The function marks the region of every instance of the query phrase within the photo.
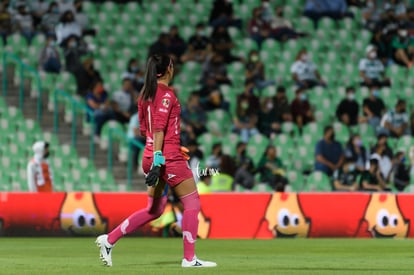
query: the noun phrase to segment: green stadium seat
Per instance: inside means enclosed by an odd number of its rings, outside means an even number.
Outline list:
[[[256,134],[250,138],[247,144],[247,151],[249,155],[252,159],[254,163],[255,166],[257,166],[264,153],[266,148],[269,144],[270,143],[269,139],[265,136],[261,134]]]
[[[287,172],[287,175],[286,175],[289,182],[289,184],[294,192],[301,192],[305,184],[305,179],[303,175],[300,171],[291,170]]]
[[[325,192],[332,191],[332,187],[328,176],[322,172],[318,171],[314,171],[307,177],[307,181],[305,187],[305,191],[312,191]]]

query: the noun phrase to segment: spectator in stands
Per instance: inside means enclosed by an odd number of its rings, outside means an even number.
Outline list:
[[[333,172],[333,190],[338,191],[354,191],[358,190],[359,186],[359,185],[357,181],[357,171],[355,165],[352,161],[348,159],[344,161],[343,166]]]
[[[47,11],[43,16],[41,22],[41,26],[43,31],[47,34],[55,34],[55,30],[57,25],[59,24],[61,15],[60,14],[58,3],[54,1],[49,4],[49,7]]]
[[[136,145],[135,143],[136,141],[144,146],[146,141],[145,142],[145,137],[141,136],[140,129],[139,131],[139,126],[138,111],[131,116],[131,117],[129,121],[127,135],[130,140],[134,140],[135,142],[131,142],[132,158],[132,163],[134,170],[137,170],[139,166],[138,167],[139,159],[139,155],[141,148]]]
[[[102,80],[101,74],[95,69],[93,64],[94,60],[92,56],[91,55],[87,55],[82,58],[82,62],[80,66],[77,66],[73,73],[76,79],[77,85],[77,94],[83,96],[85,96],[88,92],[94,83]]]
[[[414,8],[412,7],[407,10],[407,16],[404,22],[403,26],[411,33],[414,28]]]
[[[35,29],[36,29],[41,22],[42,20],[42,18],[46,13],[49,7],[49,5],[48,1],[40,0],[31,0],[33,1],[28,1],[30,2],[28,7],[31,12]]]
[[[33,19],[31,15],[28,11],[26,5],[22,3],[20,3],[17,7],[18,12],[15,16],[14,20],[18,31],[27,39],[28,44],[31,44],[32,39],[36,34]]]
[[[404,191],[404,190],[410,183],[410,168],[406,163],[406,157],[404,151],[405,150],[401,150],[399,151],[398,151],[393,162],[393,166],[392,170],[394,175],[393,181],[394,185],[398,191]]]
[[[181,62],[181,56],[185,53],[187,46],[186,42],[184,40],[179,34],[178,26],[174,25],[170,27],[169,36],[169,50],[168,50],[173,59],[177,62]]]
[[[212,27],[223,26],[227,27],[232,26],[236,27],[240,29],[241,29],[242,25],[242,21],[234,16],[233,9],[233,4],[231,0],[215,0],[212,8],[211,11],[209,19],[209,23]]]
[[[181,61],[183,62],[192,61],[201,62],[205,62],[208,56],[212,50],[212,45],[210,40],[206,34],[205,29],[205,25],[202,23],[198,23],[196,26],[196,33],[190,37],[188,43],[187,52],[182,56]]]
[[[387,135],[383,133],[379,133],[377,137],[377,141],[375,145],[371,148],[370,152],[375,152],[377,149],[377,147],[384,146],[385,148],[385,153],[383,154],[387,155],[391,160],[393,157],[393,151],[391,147],[389,146],[388,141],[388,135]]]
[[[209,168],[218,169],[221,163],[222,151],[222,147],[221,143],[214,143],[212,147],[212,153],[206,160],[206,166]]]
[[[270,37],[270,25],[264,19],[263,21],[263,17],[262,12],[263,14],[262,8],[258,7],[253,9],[252,16],[248,24],[248,31],[251,39],[253,39],[258,45],[260,47],[263,41],[268,38]]]
[[[339,20],[345,17],[349,17],[353,18],[353,13],[348,11],[347,10],[347,5],[345,0],[331,0],[327,1],[321,0],[307,0],[305,5],[304,14],[306,16],[313,20],[315,28],[317,27],[318,20],[324,16],[329,17],[335,20]]]
[[[229,33],[227,29],[223,26],[217,26],[213,31],[210,38],[214,43],[212,43],[213,49],[214,52],[218,55],[222,57],[224,63],[231,63],[231,62],[240,60],[241,59],[237,57],[232,55],[231,51],[235,46]]]
[[[57,42],[62,48],[68,47],[69,44],[67,42],[73,38],[76,42],[78,47],[79,46],[81,37],[82,35],[82,31],[80,25],[75,21],[75,17],[73,12],[70,10],[66,10],[62,15],[60,20],[60,24],[58,24],[56,28]],[[60,7],[60,11],[64,11],[61,9]]]
[[[86,15],[83,11],[83,0],[75,0],[74,3],[75,15],[75,19],[78,24],[79,24],[83,34],[93,34],[96,32],[95,31],[89,28],[89,20],[87,14]]]
[[[60,0],[59,3],[59,8],[62,13],[69,11],[75,12],[75,8],[73,0]]]
[[[392,40],[392,46],[394,53],[393,57],[396,64],[409,68],[413,67],[414,61],[414,40],[412,37],[408,36],[408,32],[407,29],[401,28],[398,31],[397,35],[394,36]]]
[[[95,132],[94,130],[95,137],[95,141],[98,141],[100,136],[103,125],[109,120],[113,118],[113,114],[110,107],[110,103],[108,93],[104,89],[102,81],[95,81],[92,87],[93,87],[91,91],[87,94],[86,99],[87,107],[89,112],[93,113],[93,116],[95,124]],[[88,115],[88,119],[90,119],[89,114]]]
[[[76,74],[76,70],[78,70],[81,66],[82,68],[82,59],[87,59],[91,56],[84,56],[88,53],[85,48],[81,47],[77,41],[75,37],[71,37],[66,41],[66,45],[63,50],[65,58],[66,70],[74,74]]]
[[[204,86],[207,82],[207,78],[213,77],[215,80],[215,84],[219,85],[223,84],[227,84],[231,85],[231,81],[228,76],[227,73],[227,67],[225,62],[223,58],[220,54],[216,53],[212,53],[214,54],[207,60],[203,66],[203,70],[201,82]]]
[[[125,77],[122,81],[122,89],[114,93],[112,97],[112,108],[114,112],[114,119],[123,124],[124,124],[129,122],[132,115],[136,110],[137,97],[134,93],[134,88],[133,90],[132,82],[129,78]]]
[[[367,191],[383,191],[387,189],[387,186],[382,177],[381,174],[379,167],[379,163],[377,159],[370,159],[370,164],[369,169],[365,170],[362,174],[359,182],[360,190]]]
[[[296,96],[294,100],[292,102],[290,108],[292,116],[293,122],[295,122],[299,129],[301,131],[304,125],[314,120],[314,115],[309,102],[307,98],[307,95],[305,90],[301,88],[300,88],[296,90]]]
[[[42,141],[38,141],[34,143],[32,148],[34,153],[33,157],[28,164],[27,168],[27,172],[28,190],[31,192],[53,192],[53,177],[51,168],[48,160],[49,154],[49,143]]]
[[[132,82],[133,87],[135,91],[140,92],[144,84],[144,71],[140,69],[137,59],[133,58],[131,58],[128,62],[126,71],[123,74],[124,77],[128,77]]]
[[[199,145],[196,140],[190,140],[189,142],[185,143],[188,149],[189,150],[188,155],[190,158],[188,161],[190,167],[192,171],[194,179],[196,183],[197,183],[204,178],[203,177],[200,173],[199,168],[200,170],[200,163],[203,159],[204,157],[203,152],[199,149]],[[208,179],[208,183],[206,179],[206,184],[210,184]]]
[[[345,159],[350,162],[351,162],[355,165],[356,171],[361,172],[363,172],[368,163],[369,156],[368,152],[364,146],[360,136],[357,134],[353,134],[355,135],[351,135],[349,140],[346,145],[344,152]]]
[[[274,145],[269,145],[266,149],[258,165],[258,171],[260,171],[260,181],[265,183],[272,187],[276,192],[284,192],[285,186],[289,183],[285,176],[286,172],[283,164],[281,159],[277,155],[277,151]]]
[[[211,176],[203,176],[205,175],[199,177],[201,178],[197,181],[196,180],[197,186],[197,190],[199,194],[207,194],[211,193],[211,187],[210,189],[211,181]]]
[[[370,95],[366,98],[363,101],[363,111],[365,118],[361,121],[363,122],[367,122],[377,131],[380,124],[380,121],[382,116],[385,111],[385,105],[383,101],[380,97],[380,90],[374,85],[373,84],[370,88]]]
[[[261,90],[268,86],[276,84],[274,80],[265,80],[265,76],[264,65],[262,61],[260,59],[258,51],[254,50],[251,50],[249,54],[248,60],[246,66],[246,81],[253,81],[257,89]]]
[[[316,144],[315,151],[315,170],[320,171],[324,173],[329,176],[332,176],[333,172],[341,167],[345,158],[344,157],[342,145],[337,141],[335,139],[335,134],[334,130],[332,126],[327,126],[324,130],[324,134],[323,138]]]
[[[359,63],[359,70],[361,78],[361,86],[370,86],[374,84],[379,87],[390,86],[391,84],[390,79],[386,77],[385,72],[384,66],[380,59],[378,58],[377,54],[377,50],[374,45],[370,45],[366,47],[366,58],[362,58]]]
[[[286,94],[286,88],[283,86],[278,86],[276,91],[276,95],[273,98],[273,103],[275,111],[275,115],[278,121],[282,123],[284,122],[288,122],[292,121],[292,117],[291,112],[289,101]]]
[[[377,0],[367,0],[366,3],[365,7],[362,11],[362,22],[365,27],[370,30],[373,30],[380,20],[381,18],[381,11],[382,13],[381,5],[377,4]]]
[[[233,180],[233,176],[235,173],[235,167],[234,162],[231,156],[227,155],[223,155],[222,157],[221,155],[220,165],[218,170],[217,172],[219,173],[213,173],[213,175],[211,175],[211,179],[210,190],[213,192],[227,192],[232,191],[234,179]]]
[[[373,32],[373,36],[370,42],[370,44],[374,46],[376,48],[378,57],[384,65],[388,65],[392,61],[393,57],[393,51],[391,45],[391,38],[393,38],[389,35],[385,35],[382,28],[375,28]]]
[[[259,133],[257,129],[258,113],[257,106],[259,106],[259,101],[257,97],[252,93],[253,82],[246,82],[244,93],[238,96],[237,100],[236,115],[234,118],[234,126],[233,131],[240,135],[242,141],[247,143],[250,137],[255,135]]]
[[[307,36],[307,34],[306,33],[298,32],[294,29],[292,24],[290,20],[285,17],[284,16],[283,6],[276,6],[274,15],[271,19],[270,23],[271,33],[271,37],[272,37],[277,40],[282,42],[286,41],[290,39],[294,39]]]
[[[407,10],[406,4],[404,2],[400,0],[387,0],[384,6],[385,11],[386,10],[393,10],[394,13],[397,20],[401,21],[405,19],[406,18]]]
[[[205,83],[199,91],[201,104],[206,111],[208,111],[218,109],[228,110],[229,108],[229,102],[225,101],[218,85],[217,86],[216,77],[213,75],[208,75]]]
[[[296,61],[292,64],[291,69],[292,77],[294,81],[299,87],[303,88],[308,89],[312,88],[316,86],[326,86],[325,82],[320,75],[314,62],[311,61],[308,53],[305,47],[298,52],[296,57]]]
[[[394,110],[389,111],[384,114],[381,120],[381,131],[392,137],[398,138],[404,135],[409,135],[410,131],[409,126],[409,119],[408,115],[406,111],[406,103],[404,99],[399,99],[396,104]]]
[[[342,100],[338,105],[336,111],[336,115],[338,120],[344,124],[348,126],[354,126],[358,124],[359,104],[356,100],[355,97],[355,91],[353,87],[347,87],[346,90],[346,98],[342,99]]]
[[[252,189],[255,182],[254,178],[254,174],[256,171],[254,167],[253,160],[246,154],[247,148],[247,144],[243,142],[238,142],[236,146],[236,155],[234,160],[235,162],[236,170],[234,178],[234,184],[236,185],[238,184],[247,189]]]
[[[12,17],[11,13],[7,10],[6,3],[3,1],[4,2],[0,3],[0,35],[2,39],[3,45],[6,45],[7,43],[7,36],[11,34],[12,32]]]
[[[372,159],[377,159],[379,164],[379,169],[381,173],[382,178],[385,182],[389,182],[391,177],[392,167],[393,166],[392,159],[386,154],[386,150],[387,148],[385,144],[380,144],[375,147],[370,157]]]
[[[268,98],[263,99],[261,104],[261,108],[258,114],[258,129],[260,132],[268,137],[274,139],[275,135],[280,133],[281,131],[281,122],[276,114],[277,110],[277,109],[274,105],[272,98]]]
[[[56,42],[55,37],[54,35],[48,35],[46,41],[44,48],[41,51],[39,57],[39,64],[40,70],[42,70],[49,73],[56,73],[56,74],[60,73],[60,72],[62,65],[60,60],[60,56],[56,46]]]
[[[201,106],[199,93],[193,92],[188,99],[186,106],[182,110],[181,117],[182,121],[185,125],[185,129],[190,139],[194,140],[199,136],[207,131],[205,126],[207,122],[207,115],[205,110]]]
[[[159,54],[161,55],[166,54],[166,55],[170,54],[169,49],[170,43],[169,39],[169,35],[167,33],[161,32],[163,33],[160,33],[158,38],[154,43],[150,45],[149,49],[148,56],[151,56],[155,54]]]

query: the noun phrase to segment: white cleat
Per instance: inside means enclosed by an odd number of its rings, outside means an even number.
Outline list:
[[[100,249],[100,259],[103,261],[104,265],[109,267],[112,266],[112,261],[111,254],[113,246],[108,241],[108,235],[105,234],[103,235],[98,236],[95,242],[96,244]]]
[[[192,261],[188,261],[185,259],[182,260],[182,267],[188,268],[187,267],[193,268],[192,267],[196,268],[211,267],[215,267],[218,265],[214,262],[206,261],[199,260],[195,255]]]

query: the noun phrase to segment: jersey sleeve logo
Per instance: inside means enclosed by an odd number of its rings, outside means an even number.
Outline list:
[[[168,99],[164,99],[166,98],[162,99],[162,104],[165,108],[169,108],[170,102],[170,100]]]

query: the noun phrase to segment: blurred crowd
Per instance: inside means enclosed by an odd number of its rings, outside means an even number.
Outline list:
[[[251,16],[247,22],[235,16],[233,0],[214,0],[208,22],[201,22],[194,27],[194,33],[187,41],[181,37],[179,25],[171,25],[168,32],[162,32],[149,47],[148,56],[155,53],[171,55],[175,63],[178,75],[183,64],[190,61],[202,64],[202,73],[199,79],[199,88],[195,89],[182,106],[182,142],[189,147],[193,168],[198,169],[196,160],[203,161],[208,169],[218,169],[219,175],[214,176],[194,174],[205,190],[220,191],[233,190],[237,184],[251,190],[258,181],[267,184],[276,191],[283,191],[289,182],[286,176],[286,169],[276,147],[272,145],[267,147],[259,163],[255,165],[246,152],[247,142],[256,135],[263,135],[272,140],[282,133],[283,123],[293,123],[300,133],[307,124],[317,122],[314,109],[309,100],[309,92],[316,87],[329,89],[325,76],[312,59],[312,53],[306,48],[298,50],[294,63],[288,64],[295,92],[294,100],[289,100],[286,91],[293,89],[278,83],[277,76],[269,77],[265,74],[265,63],[261,60],[259,51],[251,50],[246,57],[234,53],[235,44],[230,33],[230,29],[236,29],[243,35],[255,41],[260,49],[264,41],[272,39],[280,43],[309,37],[309,33],[296,30],[289,18],[284,17],[284,5],[274,5],[270,0],[262,0],[252,11]],[[321,171],[332,179],[332,190],[390,190],[389,183],[402,191],[409,183],[409,169],[404,151],[393,152],[387,144],[387,138],[399,138],[414,133],[414,117],[407,112],[409,103],[400,98],[393,109],[387,111],[379,89],[392,86],[392,80],[386,73],[386,67],[395,65],[411,68],[414,63],[414,10],[407,5],[405,1],[391,0],[377,1],[307,0],[303,8],[303,15],[309,18],[317,30],[321,18],[329,17],[338,22],[346,18],[357,20],[349,8],[351,4],[362,11],[361,24],[373,34],[370,44],[366,46],[365,55],[356,66],[360,76],[360,85],[367,87],[369,93],[361,105],[356,99],[354,87],[347,87],[343,100],[335,107],[337,120],[350,129],[361,124],[369,124],[379,139],[373,148],[365,148],[358,133],[352,134],[345,146],[336,141],[334,129],[328,125],[315,148],[315,171]],[[90,27],[87,14],[82,11],[83,0],[37,1],[20,1],[2,0],[0,7],[0,34],[5,45],[9,34],[20,31],[30,45],[35,35],[46,35],[47,39],[39,55],[39,69],[58,74],[64,70],[73,74],[76,79],[78,96],[84,98],[90,111],[88,119],[96,122],[95,139],[99,141],[103,125],[111,119],[126,125],[130,137],[144,142],[139,135],[136,103],[143,81],[145,59],[131,58],[125,66],[125,72],[119,76],[119,90],[115,92],[105,90],[105,78],[94,66],[94,46],[85,42],[85,36],[100,35]],[[221,110],[230,113],[230,102],[226,101],[220,88],[224,85],[232,86],[234,81],[228,74],[228,66],[233,63],[242,63],[245,72],[243,88],[237,95],[235,111],[231,118],[233,124],[226,126],[240,137],[234,156],[223,155],[220,142],[212,146],[212,155],[204,156],[196,140],[207,131],[206,125],[208,113],[215,110]],[[263,97],[262,92],[268,87],[275,87],[276,95]],[[140,151],[135,147],[135,164]]]

